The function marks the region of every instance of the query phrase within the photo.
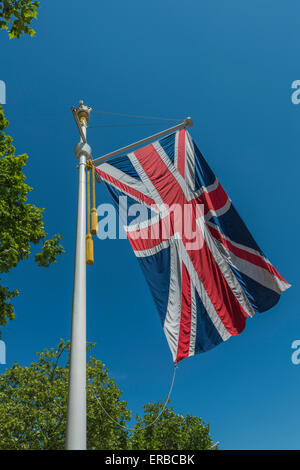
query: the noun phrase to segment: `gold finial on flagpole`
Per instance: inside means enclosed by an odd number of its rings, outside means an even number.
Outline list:
[[[88,122],[90,115],[91,110],[92,112],[92,108],[85,105],[84,105],[82,100],[80,100],[79,108],[78,106],[77,111],[77,115],[80,122],[80,123],[86,127],[87,127],[87,120]]]

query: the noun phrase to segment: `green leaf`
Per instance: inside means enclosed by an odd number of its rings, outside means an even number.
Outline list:
[[[34,37],[35,31],[30,27],[32,20],[37,18],[37,12],[40,5],[39,1],[25,0],[13,0],[15,1],[0,0],[0,16],[4,19],[0,21],[0,29],[9,29],[9,38],[19,38],[23,34],[27,34]]]

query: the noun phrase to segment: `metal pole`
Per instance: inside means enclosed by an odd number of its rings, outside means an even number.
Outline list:
[[[146,138],[112,152],[101,157],[98,157],[93,160],[93,165],[98,165],[106,160],[123,153],[127,152],[132,149],[153,140],[187,126],[190,127],[194,124],[191,117],[187,117],[183,122],[179,124],[158,133]]]
[[[91,150],[89,146],[86,142],[86,132],[87,122],[91,109],[84,105],[82,101],[76,110],[76,114],[79,120],[84,139],[81,136],[81,142],[75,146],[74,150],[79,162],[79,173],[78,196],[76,237],[74,275],[71,340],[69,380],[67,423],[66,450],[86,450],[86,257],[86,247],[85,243],[86,229],[86,176],[85,167],[87,158],[90,158]]]

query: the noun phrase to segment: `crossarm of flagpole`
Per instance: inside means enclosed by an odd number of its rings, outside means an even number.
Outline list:
[[[184,121],[172,127],[151,136],[136,142],[127,146],[114,151],[98,158],[94,159],[92,163],[95,165],[99,165],[100,163],[118,155],[124,153],[126,153],[134,148],[144,144],[152,140],[154,140],[162,136],[173,132],[179,129],[187,126],[190,127],[194,124],[191,117],[187,117]]]
[[[71,107],[72,113],[73,115],[77,126],[83,143],[86,143],[86,138],[82,130],[82,126],[81,125],[78,117],[76,108],[75,107]]]

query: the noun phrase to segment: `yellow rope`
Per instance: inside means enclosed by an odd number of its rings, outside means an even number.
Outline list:
[[[91,168],[89,160],[86,165],[87,173],[87,225],[86,246],[86,264],[90,265],[94,263],[93,248],[93,241],[91,233],[91,218],[90,197],[90,172]]]
[[[87,166],[87,234],[90,234],[90,170]]]
[[[87,176],[87,224],[86,247],[86,263],[90,265],[94,263],[92,234],[96,236],[98,228],[97,212],[95,198],[95,176],[99,182],[100,182],[97,176],[98,176],[95,172],[95,168],[91,160],[88,160],[86,164]],[[92,209],[90,206],[90,172],[92,169]]]
[[[95,168],[93,164],[92,167],[92,200],[91,219],[91,231],[93,235],[96,235],[97,234],[98,226],[97,214],[97,210],[95,206]]]

